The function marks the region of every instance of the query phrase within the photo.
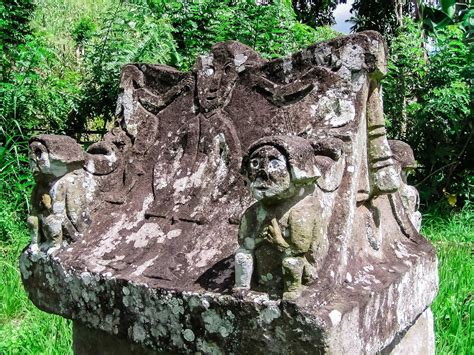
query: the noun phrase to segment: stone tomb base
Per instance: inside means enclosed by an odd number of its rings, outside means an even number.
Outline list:
[[[74,322],[73,331],[73,350],[76,355],[100,354],[107,355],[147,355],[161,353],[152,349],[141,346],[102,331],[95,329],[91,329],[78,322]],[[427,355],[435,353],[435,343],[433,321],[433,316],[430,308],[427,308],[415,321],[412,325],[397,334],[394,340],[386,347],[379,354],[405,355],[408,354],[425,354]]]
[[[370,285],[355,281],[330,292],[322,286],[315,285],[305,289],[301,298],[294,302],[270,299],[266,293],[250,292],[242,300],[230,294],[198,291],[172,290],[151,287],[147,284],[118,279],[106,274],[76,273],[66,270],[60,259],[54,255],[23,253],[21,258],[22,274],[30,297],[40,309],[74,320],[74,349],[76,354],[144,354],[149,353],[256,354],[371,354],[375,353],[398,354],[434,354],[433,320],[429,306],[437,291],[437,262],[433,251],[427,249],[416,256],[402,257],[401,263],[386,265],[382,263],[364,267],[364,279],[375,281]],[[322,292],[326,292],[326,298],[319,298]],[[376,273],[377,279],[370,277]]]
[[[156,353],[187,354],[367,354],[386,353],[433,354],[433,326],[429,308],[438,289],[437,262],[434,247],[420,235],[419,193],[404,179],[415,163],[411,148],[402,142],[388,141],[384,124],[380,82],[386,71],[386,48],[381,35],[370,31],[319,43],[286,57],[267,61],[246,45],[230,41],[213,46],[209,55],[199,57],[191,71],[185,73],[164,65],[130,64],[122,69],[116,126],[86,152],[71,138],[44,134],[29,141],[36,182],[29,222],[33,244],[22,253],[20,264],[23,282],[32,302],[41,309],[75,321],[74,344],[76,354]],[[276,182],[260,184],[260,178]]]

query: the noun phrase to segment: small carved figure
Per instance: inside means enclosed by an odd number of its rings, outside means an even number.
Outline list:
[[[73,139],[67,136],[47,135],[41,135],[30,140],[30,163],[36,182],[32,195],[32,209],[31,214],[28,218],[28,223],[32,239],[31,249],[36,253],[43,245],[46,250],[52,247],[59,247],[66,236],[70,240],[76,240],[88,222],[87,206],[92,194],[93,184],[88,186],[87,178],[83,169],[84,159],[84,154],[80,145]]]
[[[367,149],[371,187],[370,196],[392,193],[398,190],[401,182],[394,166],[394,162],[388,142],[386,133],[386,129],[384,121],[383,110],[381,95],[381,86],[378,79],[374,78],[370,79],[369,96],[367,106],[367,132],[368,136]]]
[[[422,217],[419,208],[420,200],[418,191],[414,186],[408,185],[407,178],[410,172],[416,167],[416,163],[412,149],[407,143],[397,140],[389,140],[388,142],[392,151],[393,157],[395,161],[395,167],[400,176],[401,182],[399,190],[402,203],[414,228],[419,232],[421,225],[421,221]]]
[[[310,143],[303,138],[291,136],[275,136],[262,139],[252,145],[242,163],[242,169],[248,180],[250,190],[257,202],[247,209],[242,218],[239,230],[239,248],[235,255],[236,275],[235,292],[240,293],[251,289],[262,290],[274,294],[283,291],[283,298],[289,300],[297,298],[301,292],[302,285],[314,278],[326,254],[328,244],[323,231],[321,204],[313,195],[316,181],[320,176],[320,171],[314,163],[314,150]]]

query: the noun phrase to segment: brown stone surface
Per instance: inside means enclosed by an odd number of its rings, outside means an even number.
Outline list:
[[[44,244],[38,248],[27,248],[20,259],[23,281],[32,301],[40,308],[159,351],[218,353],[317,353],[330,352],[373,353],[386,347],[426,309],[437,292],[437,262],[433,247],[418,232],[412,218],[415,211],[401,192],[401,172],[385,135],[379,82],[385,71],[385,47],[381,36],[371,31],[318,44],[284,58],[266,61],[251,49],[235,41],[216,44],[209,55],[201,56],[191,72],[184,73],[162,65],[130,64],[122,69],[116,127],[83,154],[83,167],[76,170],[83,176],[78,191],[93,198],[86,204],[88,219],[77,238],[64,238],[56,249]],[[293,251],[303,238],[325,245],[318,254],[307,255],[315,249],[303,249],[314,272],[297,287],[297,296],[282,300],[283,282],[278,276],[285,261],[277,254],[261,259],[276,263],[264,274],[270,286],[250,284],[246,293],[234,294],[234,254],[239,246],[239,225],[242,215],[252,216],[266,229],[270,223],[285,236],[285,229],[296,230],[303,236],[292,241]],[[283,156],[295,185],[305,187],[305,202],[297,206],[292,218],[283,216],[294,206],[284,203],[261,214],[259,203],[252,198],[241,170],[249,153],[264,143],[276,148]],[[318,233],[305,233],[307,224],[292,223],[307,212]],[[272,249],[255,251],[257,265],[260,254],[273,253]],[[48,179],[40,173],[37,184]],[[56,215],[68,215],[67,208]]]

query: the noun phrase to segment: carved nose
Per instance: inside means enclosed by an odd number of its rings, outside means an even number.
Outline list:
[[[266,181],[270,178],[269,177],[266,171],[262,169],[260,169],[257,173],[256,178],[259,178],[265,181]]]

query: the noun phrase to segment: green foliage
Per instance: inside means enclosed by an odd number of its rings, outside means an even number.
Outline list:
[[[398,27],[396,12],[396,8],[398,1],[375,0],[355,0],[350,11],[353,15],[350,20],[353,24],[350,31],[359,32],[367,30],[374,30],[380,32],[384,36],[386,40],[390,42],[393,35]]]
[[[338,3],[343,2],[336,0],[292,0],[292,4],[295,11],[299,20],[303,23],[315,28],[322,26],[333,25],[335,21],[333,14],[333,12],[336,7]]]
[[[429,4],[425,4],[422,0],[417,0],[420,12],[419,15],[425,31],[429,34],[433,34],[440,30],[457,23],[463,26],[465,31],[468,31],[472,26],[471,22],[474,14],[474,9],[469,9],[469,5],[467,3],[459,2],[455,0],[439,0],[439,7],[434,7]]]
[[[75,26],[72,32],[73,39],[77,45],[84,45],[88,40],[92,38],[92,37],[96,31],[96,25],[91,19],[87,17],[83,17]]]
[[[12,46],[25,41],[25,38],[31,31],[29,24],[30,16],[34,9],[34,2],[30,0],[3,0],[0,3],[0,44],[3,50],[7,50]]]
[[[442,192],[459,195],[463,200],[469,200],[473,197],[474,189],[473,183],[466,178],[474,172],[474,165],[468,153],[474,151],[473,136],[474,127],[470,110],[470,80],[468,72],[472,64],[472,54],[463,40],[463,32],[456,26],[449,26],[440,32],[436,42],[437,50],[431,54],[426,76],[423,82],[424,90],[419,96],[419,100],[413,113],[416,118],[409,134],[411,144],[416,148],[417,156],[424,166],[423,174],[425,178],[423,189],[427,198],[438,195]]]
[[[212,45],[219,41],[236,40],[248,45],[260,52],[264,57],[272,58],[284,55],[318,41],[316,30],[298,22],[289,0],[275,0],[264,6],[258,6],[254,0],[228,0],[217,2],[210,0],[204,0],[196,2],[175,2],[167,7],[167,11],[175,28],[180,30],[175,35],[180,53],[185,60],[181,69],[187,69],[194,64],[194,58],[210,49]],[[333,38],[337,34],[333,32]]]
[[[18,258],[24,246],[28,244],[30,238],[26,226],[24,214],[15,211],[11,201],[0,195],[0,233],[4,232],[5,227],[9,237],[8,241],[0,237],[0,272],[2,279],[0,286],[0,353],[5,355],[14,354],[71,354],[72,340],[71,322],[60,317],[42,312],[34,306],[28,298],[22,286],[18,266]]]
[[[386,118],[390,123],[389,134],[395,138],[405,140],[413,147],[420,166],[415,176],[423,201],[429,202],[446,196],[449,203],[454,205],[458,196],[458,205],[462,206],[463,201],[471,200],[474,192],[473,165],[468,153],[473,151],[473,126],[470,109],[470,94],[472,53],[464,40],[464,32],[457,26],[449,26],[439,31],[432,45],[435,49],[428,55],[423,49],[423,38],[419,27],[407,19],[406,27],[402,28],[392,43],[390,51],[389,73],[384,82],[384,97]]]
[[[103,25],[99,28],[85,44],[84,75],[82,80],[80,98],[77,104],[77,110],[73,111],[69,117],[67,134],[76,136],[84,129],[87,123],[97,117],[101,117],[107,121],[113,117],[118,91],[119,76],[121,67],[127,63],[140,62],[160,63],[178,65],[181,60],[176,50],[176,44],[172,34],[174,30],[168,19],[152,11],[149,7],[127,3],[122,3],[104,13],[100,21]]]
[[[16,135],[9,135],[0,125],[0,163],[0,198],[4,201],[9,201],[12,207],[14,212],[21,212],[28,204],[29,196],[32,186],[32,181],[26,152],[27,142],[23,135],[20,133]],[[8,230],[0,225],[0,240],[4,238],[8,239]],[[7,210],[2,208],[2,213],[7,213]],[[7,219],[2,220],[7,222]]]
[[[388,131],[391,136],[406,141],[407,125],[413,125],[415,117],[409,114],[413,110],[412,106],[417,104],[417,95],[423,88],[423,81],[426,75],[427,67],[422,32],[419,26],[411,20],[407,18],[403,27],[399,28],[396,36],[390,47],[388,66],[388,73],[383,82],[384,87],[384,112],[388,121]]]
[[[69,70],[65,70],[59,75],[51,75],[50,69],[59,64],[56,53],[46,46],[39,36],[27,36],[25,44],[19,44],[12,56],[11,66],[5,71],[4,79],[0,84],[0,101],[4,103],[0,108],[0,117],[3,128],[7,130],[16,128],[7,123],[16,120],[23,129],[41,128],[58,132],[63,131],[66,123],[64,119],[68,114],[73,106],[78,90],[78,74]]]

